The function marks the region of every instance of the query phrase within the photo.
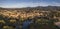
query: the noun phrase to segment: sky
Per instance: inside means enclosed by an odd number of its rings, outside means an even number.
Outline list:
[[[19,8],[26,7],[30,7],[43,6],[50,6],[48,5],[55,6],[60,6],[60,0],[0,0],[0,7],[7,8]]]

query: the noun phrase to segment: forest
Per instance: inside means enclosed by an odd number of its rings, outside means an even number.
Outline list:
[[[0,7],[0,29],[60,29],[60,7],[58,6],[47,6],[45,7],[39,6],[35,7],[31,7],[21,8],[4,8]]]

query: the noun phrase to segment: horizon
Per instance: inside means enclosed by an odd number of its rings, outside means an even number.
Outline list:
[[[60,6],[53,6],[50,5],[46,6],[34,6],[37,7],[60,7]],[[14,8],[35,8],[33,7],[13,7]],[[1,8],[6,8],[6,7],[0,7]],[[10,7],[7,7],[7,9],[8,8]],[[11,8],[12,8],[12,7],[11,7]]]
[[[51,6],[49,5],[54,6],[60,6],[60,0],[0,0],[0,7],[7,8],[20,8],[31,7],[44,6]]]

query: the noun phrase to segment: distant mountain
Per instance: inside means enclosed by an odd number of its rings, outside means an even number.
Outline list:
[[[43,11],[52,10],[59,10],[60,12],[60,6],[44,6],[46,7],[40,6],[36,6],[38,7],[32,7],[20,8],[4,8],[0,7],[0,10],[45,10]]]

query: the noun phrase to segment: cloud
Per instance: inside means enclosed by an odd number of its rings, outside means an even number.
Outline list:
[[[52,2],[52,5],[55,6],[60,6],[60,3],[56,2]]]
[[[35,2],[37,3],[30,2],[26,3],[25,1],[25,3],[23,2],[21,3],[5,3],[1,5],[0,6],[0,7],[9,8],[18,8],[27,7],[31,7],[42,6],[46,6],[50,5],[55,6],[60,6],[60,3],[54,2],[50,3],[44,2]]]
[[[47,4],[45,3],[35,3],[29,2],[31,3],[18,3],[10,4],[6,4],[0,5],[1,7],[8,8],[16,8],[27,7],[31,7],[42,6],[47,6]]]

